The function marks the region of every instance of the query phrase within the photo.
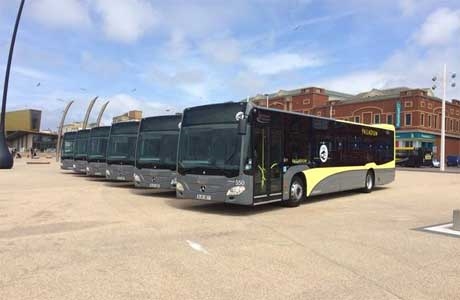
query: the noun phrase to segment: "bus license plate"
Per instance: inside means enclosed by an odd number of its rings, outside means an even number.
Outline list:
[[[101,172],[95,172],[94,174],[97,176],[101,176],[102,175]]]
[[[197,194],[196,197],[196,199],[201,200],[211,200],[211,195],[209,195]]]
[[[123,176],[117,176],[116,179],[119,180],[125,180],[125,177]]]
[[[160,184],[156,183],[150,183],[149,186],[151,188],[160,188]]]

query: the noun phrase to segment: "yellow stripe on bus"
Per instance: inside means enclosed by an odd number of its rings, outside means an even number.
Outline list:
[[[395,169],[395,161],[392,161],[381,165],[377,165],[374,163],[369,163],[363,166],[354,166],[332,167],[323,167],[308,169],[303,172],[305,176],[307,184],[306,192],[308,197],[309,196],[317,184],[326,178],[333,175],[344,172],[348,171],[352,171],[374,169]],[[363,179],[363,188],[364,186],[364,177]]]

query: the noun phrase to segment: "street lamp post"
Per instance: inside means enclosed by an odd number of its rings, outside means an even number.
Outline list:
[[[442,84],[443,90],[442,103],[441,126],[441,131],[440,154],[440,169],[441,171],[445,171],[445,133],[446,119],[445,121],[446,113],[446,100],[447,78],[447,64],[444,64],[442,78]],[[453,73],[451,75],[451,79],[455,79],[456,75],[457,74]],[[437,78],[435,75],[432,80],[436,83]],[[455,83],[451,83],[451,87],[455,87]],[[432,90],[436,89],[436,85],[433,85]]]
[[[10,71],[13,53],[16,37],[17,31],[23,8],[25,0],[21,0],[15,24],[11,41],[8,59],[6,68],[4,86],[0,119],[0,169],[11,169],[13,166],[13,158],[9,150],[6,142],[5,129],[5,116],[7,96]]]

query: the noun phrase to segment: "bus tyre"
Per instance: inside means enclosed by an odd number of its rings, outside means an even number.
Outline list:
[[[294,207],[299,206],[301,202],[305,199],[305,185],[302,179],[298,176],[294,176],[291,182],[289,193],[289,200],[285,201],[284,200],[284,205],[288,207]]]
[[[373,189],[375,185],[375,177],[373,171],[369,170],[366,175],[365,180],[365,185],[363,189],[363,192],[368,193],[370,193]]]

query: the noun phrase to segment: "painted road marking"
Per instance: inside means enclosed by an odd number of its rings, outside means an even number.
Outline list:
[[[186,241],[191,248],[197,251],[207,254],[209,254],[209,253],[203,246],[198,243],[194,242],[195,241],[186,240]]]
[[[444,224],[433,226],[423,228],[423,230],[428,231],[445,234],[460,237],[460,231],[453,230],[453,223],[446,223],[448,224]]]

